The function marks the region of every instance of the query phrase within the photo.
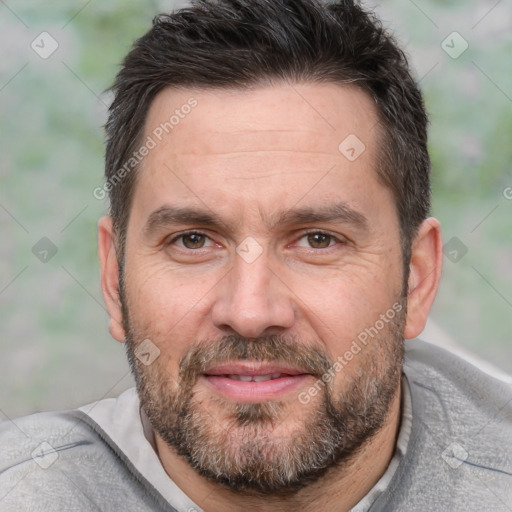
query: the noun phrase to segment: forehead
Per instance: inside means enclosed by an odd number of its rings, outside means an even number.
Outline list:
[[[176,203],[180,206],[200,205],[222,213],[231,205],[242,211],[249,209],[273,213],[281,206],[285,209],[300,201],[306,206],[315,206],[315,197],[325,200],[342,200],[348,203],[364,200],[370,207],[377,189],[385,188],[378,181],[376,172],[378,128],[377,112],[371,97],[357,88],[332,84],[283,84],[243,90],[187,90],[165,89],[156,96],[150,107],[145,124],[144,140],[153,139],[154,145],[143,161],[134,197],[134,203],[138,203],[139,213],[153,211],[162,205]],[[383,193],[389,199],[389,190]]]
[[[310,149],[314,152],[338,150],[339,144],[350,134],[355,135],[368,146],[372,145],[377,118],[376,106],[368,94],[356,88],[334,84],[285,84],[247,89],[187,90],[165,89],[158,94],[150,106],[145,125],[145,136],[156,133],[161,148],[168,147],[167,156],[180,156],[183,152],[181,143],[187,142],[187,154],[211,153],[232,155],[238,151],[244,151],[252,143],[261,150],[287,151],[291,145],[296,152],[298,144],[303,144],[304,151]],[[193,141],[187,140],[191,135],[195,136]]]

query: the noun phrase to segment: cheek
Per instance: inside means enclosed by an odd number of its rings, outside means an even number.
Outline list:
[[[128,283],[130,288],[133,304],[135,304],[139,314],[149,317],[163,316],[168,319],[166,323],[172,323],[172,320],[182,317],[204,298],[207,293],[211,279],[195,275],[191,270],[187,271],[161,263],[149,263],[143,262],[139,265],[135,264],[131,266],[131,278]]]
[[[139,336],[151,338],[164,352],[183,355],[187,349],[189,342],[197,337],[200,319],[204,317],[208,308],[208,299],[209,293],[216,281],[213,276],[198,276],[189,271],[188,273],[159,264],[135,266],[134,262],[127,269],[126,290],[129,302],[130,317],[132,326]]]
[[[329,279],[324,280],[312,279],[297,279],[293,289],[300,301],[305,323],[310,325],[318,338],[323,344],[332,360],[350,351],[352,344],[365,330],[374,326],[381,316],[392,310],[393,305],[398,298],[397,293],[399,289],[395,281],[390,282],[391,275],[383,276],[381,272],[373,272],[365,274],[360,267],[357,272],[350,272],[347,267],[344,271],[333,272]]]

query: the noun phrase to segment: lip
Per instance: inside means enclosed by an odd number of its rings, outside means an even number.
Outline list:
[[[226,363],[210,368],[201,376],[200,381],[217,393],[234,400],[241,402],[257,402],[280,399],[285,395],[301,388],[312,375],[295,368],[280,364],[244,361],[235,363]],[[261,376],[281,373],[280,377],[262,381],[243,381],[232,379],[228,375]]]
[[[257,375],[266,375],[278,373],[294,376],[305,373],[304,371],[288,366],[280,364],[245,361],[241,362],[234,362],[221,364],[208,369],[204,374],[209,376],[230,375],[248,375],[252,376]]]

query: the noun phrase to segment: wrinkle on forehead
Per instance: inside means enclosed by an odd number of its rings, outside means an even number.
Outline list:
[[[170,144],[178,153],[184,150],[188,154],[217,154],[251,150],[288,150],[300,148],[304,151],[315,151],[335,152],[339,143],[350,133],[359,134],[359,138],[369,139],[376,124],[378,118],[374,102],[366,93],[354,87],[331,84],[305,84],[292,87],[284,85],[246,91],[214,90],[185,91],[165,89],[158,94],[151,105],[146,123],[146,134],[150,133],[152,127],[157,126],[168,117],[167,113],[171,113],[194,94],[197,100],[197,106],[177,124],[161,144]],[[193,118],[193,122],[186,121]]]

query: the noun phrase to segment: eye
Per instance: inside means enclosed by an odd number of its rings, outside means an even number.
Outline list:
[[[300,238],[297,244],[298,246],[307,247],[315,249],[325,249],[334,246],[341,241],[329,234],[321,231],[314,231],[316,232],[311,232],[304,235]]]
[[[202,233],[198,232],[189,232],[187,233],[183,233],[172,240],[169,244],[176,244],[182,248],[194,250],[201,249],[205,247],[210,246],[213,244],[211,240],[207,236]]]

